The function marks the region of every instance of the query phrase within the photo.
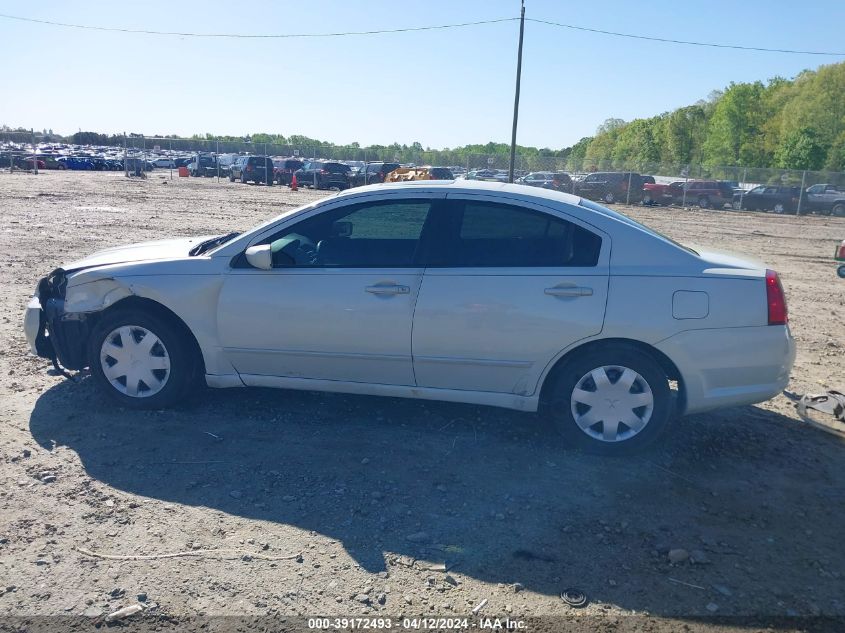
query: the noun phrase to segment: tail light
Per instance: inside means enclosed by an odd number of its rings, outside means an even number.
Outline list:
[[[253,171],[253,167],[251,164],[247,164],[246,169],[247,172],[249,172]]]
[[[774,270],[766,270],[766,286],[768,310],[768,325],[785,325],[788,320],[787,305],[784,291],[778,275]]]
[[[841,260],[845,260],[845,241],[843,241],[838,247],[835,255],[835,259]]]

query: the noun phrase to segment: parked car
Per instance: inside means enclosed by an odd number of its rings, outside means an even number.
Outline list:
[[[472,170],[467,173],[465,178],[468,180],[491,180],[495,179],[496,172],[494,170],[486,169],[480,169],[476,170]]]
[[[218,167],[215,155],[200,153],[193,157],[195,158],[187,165],[190,177],[214,177],[218,175]]]
[[[554,175],[554,172],[531,172],[517,179],[518,183],[530,186],[543,187],[546,185],[551,183]]]
[[[42,170],[47,169],[46,162],[39,157],[37,158],[31,156],[27,157],[21,156],[15,156],[14,161],[15,167],[19,169],[31,170],[37,167],[37,169]]]
[[[361,169],[350,176],[350,185],[354,187],[369,184],[375,184],[384,182],[387,175],[396,169],[400,167],[400,163],[384,162],[372,162],[367,164]]]
[[[706,180],[690,180],[683,186],[686,190],[686,200],[687,204],[695,204],[702,208],[723,208],[727,205],[732,205],[734,194],[734,187],[729,183],[724,181]]]
[[[351,170],[348,165],[334,161],[313,160],[305,162],[302,168],[295,172],[297,178],[298,184],[310,186],[319,189],[329,189],[336,188],[341,190],[346,189],[350,186],[349,175]]]
[[[574,184],[569,174],[562,172],[553,172],[551,181],[544,185],[543,188],[550,189],[567,193],[572,193],[574,188]]]
[[[220,177],[229,177],[231,169],[231,167],[239,157],[239,154],[224,154],[217,156],[217,164]]]
[[[448,168],[442,167],[416,167],[414,168],[400,167],[395,169],[386,175],[384,182],[405,182],[419,180],[451,180],[454,178]]]
[[[608,203],[629,201],[639,203],[642,198],[643,181],[640,174],[632,172],[595,172],[587,175],[582,179],[574,182],[574,194],[592,200],[600,200]]]
[[[302,168],[304,164],[302,160],[291,158],[286,159],[273,159],[274,169],[274,177],[276,182],[281,185],[290,185],[292,180],[293,174],[298,170]]]
[[[231,166],[229,172],[229,181],[239,180],[243,183],[252,182],[256,184],[263,183],[272,187],[274,180],[274,166],[271,158],[264,156],[239,156]]]
[[[675,203],[676,200],[683,199],[684,185],[684,181],[676,181],[668,184],[660,183],[651,183],[647,182],[643,184],[642,203],[646,205],[667,205]]]
[[[747,192],[734,194],[732,206],[734,210],[758,210],[773,211],[779,213],[796,213],[800,192],[800,187],[768,185],[761,185]]]
[[[452,401],[544,412],[568,444],[614,455],[637,450],[656,440],[677,415],[760,402],[779,394],[787,384],[795,354],[783,289],[776,273],[748,259],[683,246],[599,204],[549,190],[504,184],[439,181],[389,184],[351,190],[314,202],[241,234],[173,239],[112,248],[56,269],[41,280],[25,314],[24,331],[32,351],[69,369],[90,368],[94,383],[121,407],[158,409],[184,401],[203,378],[210,387],[261,386]]]
[[[63,156],[56,159],[60,166],[59,169],[82,170],[93,170],[94,166],[92,162],[86,158],[82,158],[73,156]]]
[[[175,168],[177,163],[172,159],[163,157],[159,157],[151,161],[155,167],[160,168]]]
[[[810,186],[806,189],[802,207],[807,209],[824,215],[845,216],[845,186],[830,184],[818,184]]]

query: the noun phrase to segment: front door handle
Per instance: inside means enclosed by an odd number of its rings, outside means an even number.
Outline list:
[[[378,295],[388,295],[409,294],[410,290],[409,286],[399,285],[374,285],[365,287],[366,292]]]
[[[558,287],[546,288],[543,292],[547,295],[561,297],[570,297],[591,296],[593,293],[593,289],[589,287],[584,287],[567,286],[563,287]]]

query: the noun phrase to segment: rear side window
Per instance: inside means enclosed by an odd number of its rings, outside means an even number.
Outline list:
[[[450,204],[447,222],[451,236],[432,257],[434,266],[456,267],[593,267],[597,264],[601,248],[601,237],[575,224],[548,214],[516,206],[487,202],[468,202]]]

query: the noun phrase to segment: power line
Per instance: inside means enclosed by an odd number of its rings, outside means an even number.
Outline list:
[[[134,29],[65,23],[47,20],[4,14],[0,14],[0,18],[19,21],[60,27],[111,32],[164,36],[172,36],[202,38],[266,39],[318,38],[385,34],[458,28],[483,25],[506,22],[519,21],[516,17],[450,24],[377,30],[322,33],[268,34],[216,33],[199,33]]]
[[[459,23],[377,30],[319,33],[259,34],[233,33],[201,33],[136,29],[67,23],[5,14],[0,14],[0,18],[18,21],[59,27],[109,32],[162,36],[190,37],[195,38],[273,39],[318,38],[373,35],[451,29],[518,21],[519,17],[502,18]],[[526,21],[562,28],[610,36],[641,40],[692,46],[763,52],[824,56],[845,57],[845,52],[836,52],[770,48],[673,39],[618,32],[569,24],[534,18],[526,18]]]
[[[612,36],[667,43],[706,47],[765,52],[812,55],[845,57],[845,53],[839,52],[810,51],[804,50],[779,49],[701,42],[654,37],[610,31],[573,25],[533,18],[526,18],[527,21],[575,30]]]

